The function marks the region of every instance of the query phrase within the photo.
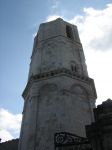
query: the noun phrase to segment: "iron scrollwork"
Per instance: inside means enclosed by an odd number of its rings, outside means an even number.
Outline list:
[[[55,133],[54,140],[55,148],[56,150],[60,150],[61,147],[62,149],[63,150],[63,147],[67,149],[68,146],[68,150],[70,149],[71,150],[92,150],[91,146],[87,138],[85,138],[78,136],[77,135],[65,132],[61,132],[59,133]]]

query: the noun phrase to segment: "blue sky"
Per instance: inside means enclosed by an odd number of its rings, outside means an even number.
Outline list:
[[[1,70],[0,81],[0,105],[2,117],[5,112],[10,118],[10,115],[14,116],[16,121],[17,117],[18,118],[17,114],[21,114],[23,107],[23,100],[21,95],[24,89],[27,82],[28,73],[31,53],[32,52],[33,42],[34,35],[37,30],[40,23],[45,22],[51,20],[57,16],[60,16],[66,20],[77,25],[78,25],[80,36],[84,46],[84,50],[87,58],[88,71],[91,77],[95,79],[95,83],[98,89],[99,95],[99,99],[107,100],[104,98],[112,96],[109,92],[109,90],[105,93],[106,89],[102,87],[108,86],[108,89],[110,89],[112,81],[110,78],[111,74],[110,69],[108,69],[112,62],[111,60],[112,54],[112,46],[110,40],[110,34],[104,34],[107,33],[112,33],[111,27],[112,23],[112,5],[111,7],[112,1],[110,0],[77,0],[79,1],[73,0],[18,0],[0,0],[0,61],[0,66]],[[14,130],[4,128],[4,123],[0,128],[12,134],[12,137],[15,137],[19,134],[14,134],[14,131],[18,129],[19,127]],[[92,33],[94,37],[83,38],[86,32],[90,34],[94,27],[95,31]],[[103,20],[104,17],[104,26],[98,22],[99,19]],[[94,23],[90,25],[91,20],[96,21],[95,26]],[[20,121],[15,123],[19,126]],[[88,31],[91,26],[90,32]],[[107,68],[106,72],[104,68]],[[102,43],[103,39],[105,42]],[[102,49],[105,47],[105,50]],[[103,78],[101,77],[103,74]],[[108,81],[106,80],[108,77]]]

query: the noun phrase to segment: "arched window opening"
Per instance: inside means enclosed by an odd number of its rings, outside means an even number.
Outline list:
[[[77,84],[75,84],[77,85],[73,84],[70,89],[70,91],[74,94],[84,98],[85,96],[87,99],[88,92],[86,91],[85,87],[82,86]]]
[[[70,26],[66,25],[66,31],[67,37],[73,39],[73,35],[72,28]]]

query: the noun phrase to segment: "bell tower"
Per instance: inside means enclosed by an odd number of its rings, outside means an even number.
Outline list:
[[[75,134],[79,136],[85,137],[85,125],[90,124],[94,119],[92,110],[95,106],[96,92],[93,79],[89,78],[88,75],[83,49],[78,33],[77,27],[67,22],[60,18],[53,21],[41,24],[39,28],[38,32],[34,40],[33,52],[32,53],[29,73],[28,82],[25,89],[23,93],[24,101],[23,117],[21,129],[20,139],[19,146],[19,150],[54,150],[54,134],[57,132],[67,132]]]

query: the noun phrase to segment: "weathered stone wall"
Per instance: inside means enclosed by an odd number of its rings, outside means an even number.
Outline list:
[[[80,40],[78,36],[78,32],[76,27],[66,22],[61,19],[58,19],[49,23],[41,24],[37,35],[35,38],[33,51],[32,55],[31,60],[28,83],[23,93],[25,101],[23,113],[23,118],[20,137],[19,150],[43,150],[47,149],[52,150],[54,149],[54,134],[57,132],[67,132],[76,134],[80,136],[85,137],[85,125],[91,123],[94,119],[92,110],[95,106],[96,93],[93,80],[88,77],[86,65],[82,47]]]
[[[89,139],[92,144],[93,148],[93,150],[112,150],[112,100],[108,99],[108,100],[104,102],[100,105],[96,106],[98,107],[94,109],[95,121],[96,122],[94,122],[90,125],[86,126],[86,130],[88,139]]]
[[[85,58],[83,53],[83,49],[78,35],[77,27],[66,22],[61,19],[57,19],[56,21],[48,22],[50,23],[41,24],[37,35],[35,38],[32,56],[31,59],[29,75],[29,78],[33,75],[44,72],[47,71],[45,72],[55,69],[64,68],[71,69],[71,67],[72,65],[77,67],[77,72],[86,76],[88,76],[87,70],[85,62]],[[67,24],[68,25],[71,27],[73,34],[73,39],[67,37],[66,28]]]
[[[85,125],[91,123],[91,121],[93,121],[92,109],[94,106],[94,89],[90,83],[90,81],[76,80],[78,79],[68,77],[65,75],[61,75],[59,76],[55,76],[48,78],[44,78],[44,80],[40,80],[36,81],[32,84],[25,101],[25,107],[23,115],[23,124],[21,134],[21,144],[24,149],[30,149],[35,146],[39,149],[43,150],[47,148],[48,149],[53,149],[54,146],[53,141],[54,134],[57,132],[65,132],[74,133],[80,136],[85,137]]]

